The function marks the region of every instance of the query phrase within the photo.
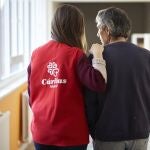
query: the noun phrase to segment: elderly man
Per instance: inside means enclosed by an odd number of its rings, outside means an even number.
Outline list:
[[[94,140],[94,149],[97,150],[146,150],[147,146],[150,129],[150,51],[139,47],[127,41],[131,31],[131,24],[129,19],[126,13],[121,9],[112,7],[99,11],[96,17],[97,26],[98,30],[98,35],[102,44],[104,45],[104,49],[103,56],[106,61],[107,77],[107,87],[106,91],[103,95],[99,93],[95,93],[87,89],[85,96],[86,98],[86,105],[89,127],[92,136]],[[93,49],[100,48],[97,46],[92,46]]]

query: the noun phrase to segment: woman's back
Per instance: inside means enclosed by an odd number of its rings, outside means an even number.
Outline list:
[[[88,144],[88,130],[84,112],[84,106],[81,83],[79,82],[76,71],[77,60],[84,54],[80,49],[68,46],[64,44],[55,41],[51,41],[43,46],[37,49],[33,54],[31,64],[32,71],[30,77],[30,92],[31,90],[30,99],[30,103],[33,113],[32,130],[33,138],[41,143],[45,144],[62,146],[69,145],[73,145]]]

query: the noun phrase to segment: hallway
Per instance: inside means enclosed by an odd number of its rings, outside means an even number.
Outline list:
[[[76,6],[83,11],[85,19],[86,33],[88,45],[88,49],[94,43],[101,43],[97,35],[97,29],[95,21],[95,18],[98,11],[107,7],[113,6],[122,8],[128,12],[130,17],[132,21],[132,26],[133,26],[131,35],[129,39],[129,42],[142,46],[150,50],[150,0],[74,0],[7,0],[0,0],[0,114],[4,114],[9,111],[10,114],[3,126],[0,125],[0,150],[34,150],[33,144],[29,144],[31,141],[30,127],[30,123],[31,116],[28,105],[29,98],[26,94],[25,98],[23,93],[27,92],[27,68],[31,60],[31,55],[34,50],[41,45],[52,39],[51,36],[51,22],[55,11],[58,6],[65,3],[70,4]],[[87,150],[93,150],[92,141],[88,146]],[[147,149],[150,150],[150,141]],[[5,139],[3,143],[2,139]],[[146,83],[141,80],[141,82]]]

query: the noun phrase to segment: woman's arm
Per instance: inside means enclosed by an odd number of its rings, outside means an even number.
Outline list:
[[[29,104],[31,107],[30,102],[30,80],[31,68],[31,64],[29,64],[27,69],[28,77],[28,90],[29,100]]]
[[[106,87],[106,83],[105,80],[100,72],[101,71],[99,71],[93,67],[92,66],[89,62],[86,56],[87,55],[83,55],[78,61],[77,66],[77,72],[79,79],[83,85],[87,87],[92,90],[99,92],[101,91],[102,92],[104,91]]]
[[[83,56],[78,60],[77,67],[77,72],[79,79],[83,85],[87,87],[92,90],[99,92],[101,92],[105,91],[106,85],[105,79],[104,79],[102,74],[90,64],[85,54],[84,56]]]
[[[83,85],[87,87],[92,90],[99,92],[103,92],[105,90],[106,86],[106,71],[105,62],[102,56],[103,49],[102,45],[101,47],[96,44],[94,44],[91,49],[91,51],[94,57],[93,60],[93,66],[90,64],[86,56],[87,55],[83,55],[78,59],[77,66],[77,72],[79,79]]]

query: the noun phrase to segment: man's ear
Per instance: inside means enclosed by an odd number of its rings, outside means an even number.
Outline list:
[[[105,32],[107,35],[107,43],[110,43],[111,39],[111,36],[109,28],[106,26],[105,28]]]
[[[110,32],[108,27],[106,25],[105,30],[108,36],[110,35]]]

